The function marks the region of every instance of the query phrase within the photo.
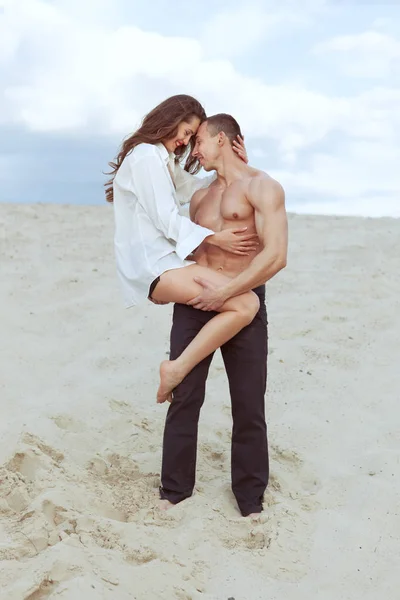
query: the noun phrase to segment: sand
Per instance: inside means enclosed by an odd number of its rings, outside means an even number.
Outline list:
[[[396,600],[399,596],[396,569],[400,556],[399,480],[400,408],[400,220],[290,216],[290,250],[288,267],[268,285],[270,347],[267,407],[271,456],[271,477],[261,521],[255,524],[239,516],[230,488],[230,403],[222,362],[218,354],[212,366],[200,428],[197,488],[193,497],[164,514],[156,510],[165,406],[155,404],[158,364],[167,354],[171,307],[143,306],[125,311],[115,273],[112,243],[113,219],[110,207],[1,205],[0,210],[1,237],[0,484],[0,600],[157,600],[348,600]]]

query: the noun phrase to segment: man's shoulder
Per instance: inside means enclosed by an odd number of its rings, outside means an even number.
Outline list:
[[[285,202],[285,192],[282,185],[275,179],[265,172],[257,169],[252,169],[253,172],[249,176],[246,183],[247,183],[246,195],[250,203],[254,205],[279,205]]]
[[[264,186],[278,187],[280,186],[282,187],[280,183],[270,175],[266,172],[260,169],[252,168],[248,179],[250,183],[256,183],[261,184]]]
[[[247,190],[250,186],[254,188],[258,187],[274,189],[283,189],[279,182],[264,171],[251,167],[250,166],[248,172],[241,177],[235,181],[231,185],[235,186],[239,186]]]
[[[283,187],[279,182],[264,171],[257,169],[252,169],[253,172],[248,175],[247,183],[250,192],[255,192],[259,191],[275,193],[284,193]]]

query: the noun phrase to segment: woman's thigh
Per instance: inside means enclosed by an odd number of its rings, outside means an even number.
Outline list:
[[[154,300],[162,302],[172,302],[181,304],[185,304],[190,300],[200,294],[203,289],[202,286],[194,281],[194,277],[201,277],[218,287],[224,285],[230,278],[214,270],[196,264],[185,267],[168,271],[161,275],[160,280],[152,294]]]

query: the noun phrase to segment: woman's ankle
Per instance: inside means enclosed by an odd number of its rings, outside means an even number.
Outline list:
[[[178,357],[177,359],[170,361],[173,365],[174,369],[179,376],[183,379],[192,370],[193,366],[191,362],[190,363],[184,358],[186,357]]]

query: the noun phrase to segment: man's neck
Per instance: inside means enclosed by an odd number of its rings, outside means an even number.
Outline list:
[[[217,174],[217,180],[223,185],[227,187],[236,180],[241,178],[248,173],[248,166],[239,158],[235,155],[230,153],[225,155],[221,157],[215,167]]]

